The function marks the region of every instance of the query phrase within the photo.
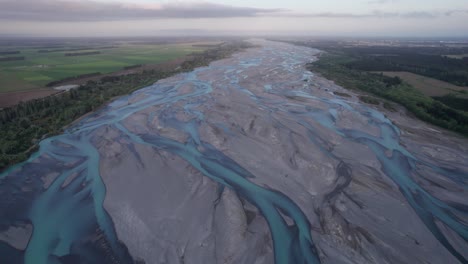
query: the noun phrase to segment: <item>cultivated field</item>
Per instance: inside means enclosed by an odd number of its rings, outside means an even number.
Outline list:
[[[390,77],[394,77],[396,76],[408,83],[428,96],[443,96],[451,93],[455,93],[460,91],[464,91],[468,92],[468,87],[462,87],[451,84],[446,82],[412,73],[408,72],[381,72],[385,75]]]
[[[69,51],[60,51],[62,48],[54,50],[60,50],[56,52],[39,53],[40,48],[32,48],[20,49],[21,55],[26,59],[22,61],[8,61],[0,62],[0,92],[23,91],[42,87],[50,82],[60,80],[69,77],[98,72],[105,74],[123,69],[125,67],[140,64],[155,64],[182,57],[194,52],[199,52],[204,50],[203,46],[195,46],[189,42],[188,44],[150,45],[121,45],[114,48],[90,49],[73,52]],[[99,54],[76,56],[65,56],[66,53],[75,53],[92,52],[97,50]]]
[[[221,43],[203,41],[178,43],[126,42],[114,42],[90,43],[82,42],[48,46],[41,45],[17,46],[0,46],[0,58],[4,58],[22,56],[25,60],[0,61],[0,108],[12,106],[21,102],[42,97],[58,92],[52,88],[62,84],[83,83],[91,79],[96,80],[107,74],[119,75],[138,72],[147,69],[157,69],[162,66],[171,66],[175,63],[180,64],[190,54],[204,51]],[[48,85],[49,83],[63,80],[60,84]],[[79,79],[65,80],[63,79],[79,76]],[[88,74],[96,74],[91,77],[84,77]]]
[[[30,100],[42,98],[50,95],[60,93],[61,91],[56,90],[52,89],[40,88],[36,88],[36,89],[24,91],[16,91],[10,92],[0,93],[0,108],[13,106],[21,102],[29,101]]]

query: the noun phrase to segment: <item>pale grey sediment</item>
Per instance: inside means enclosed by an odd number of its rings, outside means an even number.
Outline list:
[[[312,116],[306,117],[313,135],[291,115],[289,111],[299,111],[308,106],[329,111],[329,103],[295,94],[288,95],[289,91],[301,90],[312,96],[329,100],[340,99],[357,109],[363,109],[356,97],[344,99],[332,94],[332,91],[343,91],[340,87],[306,71],[303,65],[313,59],[316,51],[263,41],[264,48],[254,49],[225,60],[213,63],[211,67],[197,72],[197,80],[208,83],[214,87],[209,96],[200,98],[191,109],[204,114],[204,119],[198,121],[200,139],[211,144],[256,176],[250,181],[286,194],[298,204],[312,224],[312,234],[323,263],[411,263],[425,261],[429,263],[458,262],[427,229],[401,194],[398,188],[381,170],[380,162],[369,148],[331,131]],[[159,255],[171,255],[166,260],[176,262],[177,256],[190,264],[204,259],[216,263],[268,263],[272,261],[271,239],[264,219],[252,227],[245,224],[245,216],[234,193],[224,191],[217,201],[217,185],[201,185],[202,175],[194,180],[192,167],[167,153],[147,149],[138,151],[143,159],[153,157],[139,165],[136,160],[126,158],[113,169],[103,168],[105,183],[110,192],[106,199],[106,207],[112,216],[124,209],[107,207],[107,201],[133,201],[131,197],[119,198],[128,187],[124,180],[120,190],[113,196],[112,191],[118,183],[105,175],[128,175],[136,171],[151,182],[142,181],[131,193],[146,196],[150,200],[165,199],[153,204],[144,199],[132,206],[141,206],[149,214],[141,216],[141,221],[171,215],[164,208],[173,206],[179,208],[177,221],[153,221],[148,230],[156,230],[166,223],[170,236],[152,239],[154,245],[170,239],[171,245],[161,246],[156,250],[146,250]],[[406,116],[401,108],[396,114],[380,109],[403,128],[401,140],[415,156],[437,163],[445,158],[448,164],[467,157],[466,140],[449,133],[446,137],[453,139],[447,146],[447,139],[439,139],[432,136],[420,137],[404,130],[405,126],[418,127],[428,131],[428,125]],[[125,126],[136,133],[156,133],[183,142],[188,138],[175,127],[165,124],[157,116],[147,122],[147,116],[153,111],[163,111],[174,114],[178,120],[187,121],[197,117],[194,112],[184,110],[188,100],[178,102],[165,109],[145,109],[125,121]],[[369,118],[359,112],[340,107],[334,124],[339,129],[357,129],[379,138],[380,129],[369,122]],[[466,189],[433,190],[433,185],[425,183],[424,188],[440,198],[466,204]],[[341,159],[351,169],[349,182],[339,177],[337,169]],[[439,174],[427,173],[422,168],[418,171],[428,177],[442,178],[449,189],[454,183]],[[162,86],[177,82],[186,76],[179,76],[160,82]],[[466,242],[454,240],[463,255],[466,250]],[[166,197],[156,186],[164,185],[173,196]],[[448,155],[439,150],[427,159],[428,153],[438,149],[447,149]],[[188,186],[201,186],[193,196]],[[156,259],[139,252],[134,254],[144,259]],[[466,172],[467,166],[457,161],[456,166]],[[131,250],[134,238],[124,239]],[[199,252],[189,257],[187,247]],[[277,93],[266,90],[265,85],[273,86]],[[429,145],[420,156],[419,149],[425,144]],[[190,85],[185,85],[183,93],[191,92]],[[148,232],[137,237],[151,236],[156,232]],[[253,256],[247,261],[242,261],[241,256]],[[257,236],[247,238],[242,235],[251,233]],[[117,233],[122,228],[116,220]],[[184,230],[188,227],[187,231],[181,233],[169,230]],[[149,179],[161,181],[156,184]],[[309,138],[314,136],[318,143]],[[122,155],[131,155],[124,151]],[[263,244],[257,242],[262,238]]]
[[[7,230],[0,233],[0,241],[7,241],[9,245],[19,250],[25,250],[32,233],[32,226],[29,224],[24,224],[20,226],[12,226],[7,229]]]
[[[409,117],[400,106],[397,112],[389,112],[382,107],[372,108],[361,103],[354,92],[345,91],[352,96],[344,99],[332,92],[346,92],[334,83],[306,70],[304,65],[316,59],[317,50],[255,39],[259,46],[194,71],[169,78],[113,102],[107,107],[77,124],[66,134],[44,141],[36,159],[10,175],[18,177],[35,170],[44,179],[45,191],[40,193],[28,216],[35,227],[48,227],[45,217],[59,222],[83,207],[89,206],[85,219],[56,226],[57,232],[34,234],[25,252],[26,259],[40,259],[45,264],[47,254],[66,254],[68,245],[80,237],[69,230],[81,226],[84,220],[97,224],[108,241],[113,260],[119,258],[118,240],[124,242],[131,256],[149,263],[344,263],[466,263],[468,256],[468,163],[468,140]],[[50,252],[43,253],[39,240],[49,246]],[[46,215],[47,210],[65,213]],[[81,187],[77,193],[71,191],[80,183]]]

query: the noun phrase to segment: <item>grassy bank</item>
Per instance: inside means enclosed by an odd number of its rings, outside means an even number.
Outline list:
[[[215,60],[221,59],[250,46],[244,42],[231,42],[197,54],[193,55],[191,59],[182,63],[178,70],[159,71],[155,70],[150,70],[139,73],[120,76],[104,77],[99,82],[90,81],[76,89],[64,93],[26,102],[13,107],[0,110],[0,171],[11,165],[27,159],[30,154],[35,151],[40,140],[45,137],[60,133],[64,127],[85,114],[93,111],[115,97],[128,94],[140,88],[172,75],[206,65]]]
[[[355,69],[347,66],[354,61],[353,57],[338,53],[324,53],[317,62],[307,65],[311,71],[320,73],[326,78],[334,81],[339,85],[345,88],[363,91],[379,96],[402,105],[419,118],[430,123],[462,134],[468,137],[468,114],[450,107],[439,101],[425,95],[409,84],[398,78],[394,78],[383,75]]]
[[[468,93],[468,87],[463,87],[454,85],[447,82],[442,81],[432,78],[408,72],[380,72],[384,75],[391,77],[398,77],[420,91],[424,94],[431,97],[444,96],[450,94],[456,94],[461,95],[464,93]],[[375,73],[380,73],[379,71]]]
[[[109,47],[102,47],[99,45],[93,45],[84,49],[65,48],[59,49],[41,50],[41,47],[25,47],[19,49],[20,54],[26,59],[19,61],[4,61],[0,62],[0,92],[24,91],[43,87],[52,82],[75,76],[98,72],[104,74],[113,72],[124,69],[130,66],[140,64],[155,64],[179,58],[195,52],[202,52],[208,48],[195,46],[191,43],[178,44],[152,45],[121,44],[117,46]],[[68,54],[80,55],[82,56],[71,56]]]

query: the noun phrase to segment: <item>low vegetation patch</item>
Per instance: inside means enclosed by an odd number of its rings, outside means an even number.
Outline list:
[[[9,55],[20,54],[20,51],[0,51],[0,55]]]
[[[97,51],[92,51],[90,52],[80,52],[70,53],[66,53],[63,55],[68,56],[81,56],[94,55],[101,54],[101,52]]]
[[[0,62],[18,61],[26,60],[25,59],[25,57],[22,57],[19,56],[15,57],[0,57]]]
[[[423,93],[428,96],[442,96],[446,95],[450,93],[459,92],[464,92],[468,91],[468,87],[464,87],[458,86],[439,80],[421,75],[416,74],[408,72],[380,72],[384,75],[391,77],[397,77],[406,82]]]
[[[457,97],[452,94],[448,94],[450,95],[447,95],[439,97],[433,97],[433,99],[434,99],[441,102],[446,105],[452,107],[452,108],[467,112],[468,112],[468,98],[463,98]]]
[[[90,46],[88,47],[74,48],[70,48],[52,49],[42,49],[37,51],[37,53],[46,53],[65,52],[81,51],[85,50],[93,50],[100,49],[98,50],[104,49],[117,48],[114,46],[106,46],[102,47],[96,46],[98,47]]]
[[[111,76],[102,78],[99,82],[90,81],[78,88],[60,94],[26,102],[0,111],[0,170],[24,160],[37,149],[38,142],[45,137],[61,133],[64,126],[68,125],[79,117],[96,109],[114,97],[131,93],[138,89],[152,84],[158,80],[178,73],[191,70],[196,67],[208,65],[212,61],[220,59],[251,46],[244,42],[232,42],[193,56],[191,60],[184,62],[178,70],[171,70],[163,71],[151,70],[120,76]]]
[[[15,50],[20,51],[21,55],[25,59],[10,61],[0,61],[0,93],[7,92],[21,91],[31,89],[42,88],[48,83],[75,76],[97,72],[104,74],[125,70],[125,67],[141,64],[144,65],[155,65],[182,58],[196,52],[202,52],[208,49],[207,47],[192,47],[198,42],[180,43],[167,42],[163,44],[139,45],[140,42],[117,42],[110,40],[104,44],[100,42],[88,44],[81,42],[63,45],[52,46],[48,46],[33,44],[26,46],[15,47]],[[97,52],[101,52],[97,54],[83,56],[65,56],[65,53]],[[7,57],[18,57],[15,55],[1,55],[0,58]],[[1,51],[8,51],[6,48]]]
[[[46,83],[46,87],[52,87],[60,84],[64,82],[76,80],[83,78],[87,78],[101,75],[100,71],[95,73],[91,73],[75,76],[68,77],[63,79],[51,82],[47,84]]]
[[[383,105],[384,108],[392,112],[396,112],[397,110],[394,106],[394,105],[388,102],[384,102]]]
[[[144,65],[140,64],[135,65],[127,66],[122,69],[127,70],[133,69],[140,68]]]
[[[339,85],[348,89],[354,89],[364,91],[384,98],[402,105],[419,118],[433,124],[462,134],[468,137],[468,114],[446,105],[443,101],[448,99],[435,100],[425,95],[410,85],[397,79],[380,74],[371,73],[353,68],[348,67],[348,63],[354,59],[344,54],[331,54],[329,53],[321,56],[320,60],[308,65],[308,68],[312,71],[320,73],[326,78],[334,81]]]
[[[376,105],[380,105],[380,101],[372,97],[368,96],[359,96],[359,99],[363,102],[369,104]]]

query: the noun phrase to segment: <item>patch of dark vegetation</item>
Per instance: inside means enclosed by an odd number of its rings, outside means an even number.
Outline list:
[[[36,52],[39,53],[47,53],[64,52],[70,52],[88,50],[96,50],[96,49],[100,50],[105,49],[110,49],[118,47],[116,46],[111,46],[95,47],[89,46],[89,47],[71,48],[62,48],[56,49],[58,48],[52,49],[41,49]],[[53,46],[52,48],[54,48]]]
[[[394,51],[398,55],[387,56],[389,55],[374,56],[364,53],[358,53],[358,59],[346,65],[346,66],[356,70],[369,71],[405,71],[441,80],[460,86],[468,86],[468,59],[455,59],[437,55],[431,55],[416,53],[415,54],[409,53],[402,54],[402,51],[399,49]]]
[[[133,69],[140,68],[144,65],[140,64],[135,65],[127,66],[122,69],[127,70]]]
[[[0,51],[0,55],[9,55],[20,54],[20,51]]]
[[[56,52],[73,51],[80,51],[85,49],[40,49],[42,50],[37,50],[37,53],[52,53]]]
[[[337,91],[333,92],[334,94],[342,97],[350,97],[352,96],[346,93],[340,92],[335,92]]]
[[[361,71],[404,71],[429,77],[448,82],[455,85],[462,86],[468,86],[468,57],[460,59],[447,57],[446,55],[453,55],[468,54],[468,47],[439,46],[428,46],[402,46],[375,45],[363,46],[349,45],[336,41],[320,41],[316,42],[306,41],[297,41],[292,44],[312,47],[324,50],[331,53],[340,54],[353,58],[344,65],[349,68]]]
[[[56,49],[65,48],[65,46],[58,44],[57,45],[45,46],[35,46],[32,48],[39,49]]]
[[[468,98],[463,98],[457,97],[451,94],[448,95],[440,97],[431,97],[434,99],[442,103],[455,109],[463,111],[468,112]]]
[[[22,57],[19,56],[15,57],[0,57],[0,62],[13,61],[20,61],[25,60],[25,57]]]
[[[397,110],[394,106],[394,105],[388,102],[384,102],[383,105],[384,108],[392,112],[396,112]]]
[[[99,72],[94,72],[96,73],[91,73],[75,76],[69,77],[59,80],[51,82],[47,84],[46,83],[46,87],[51,87],[59,85],[62,83],[66,82],[80,79],[85,78],[93,77],[101,75],[101,73]]]
[[[0,110],[0,171],[11,165],[27,159],[29,155],[37,150],[39,141],[46,137],[63,132],[63,128],[81,116],[95,110],[116,96],[125,95],[152,84],[158,80],[186,71],[190,71],[197,67],[208,65],[212,61],[221,59],[241,50],[251,47],[248,43],[241,41],[233,41],[199,54],[194,54],[191,59],[176,70],[172,68],[165,70],[145,70],[141,72],[127,75],[102,77],[100,81],[89,81],[84,85],[70,91],[47,97],[22,103],[13,107]]]
[[[380,101],[372,97],[368,96],[359,96],[359,99],[363,102],[369,104],[376,105],[380,105]]]
[[[83,52],[69,53],[65,53],[64,56],[80,56],[97,55],[102,53],[98,51],[91,51],[89,52]]]
[[[395,80],[389,81],[384,75],[371,73],[353,68],[348,67],[349,62],[353,60],[353,58],[342,53],[328,53],[321,56],[320,60],[308,65],[309,70],[322,74],[326,78],[334,81],[339,85],[348,89],[354,89],[364,91],[384,98],[402,105],[419,118],[425,121],[433,124],[462,134],[468,137],[468,114],[458,110],[430,97],[426,96],[410,85],[406,83],[399,83]],[[454,99],[450,104],[456,104]]]
[[[232,41],[232,42],[219,45],[215,48],[207,50],[201,53],[192,54],[190,59],[188,59],[182,63],[181,67],[183,71],[190,71],[194,68],[208,65],[212,61],[229,56],[233,53],[233,48],[236,47],[235,50],[241,50],[252,47],[252,45],[246,42],[242,41]]]

